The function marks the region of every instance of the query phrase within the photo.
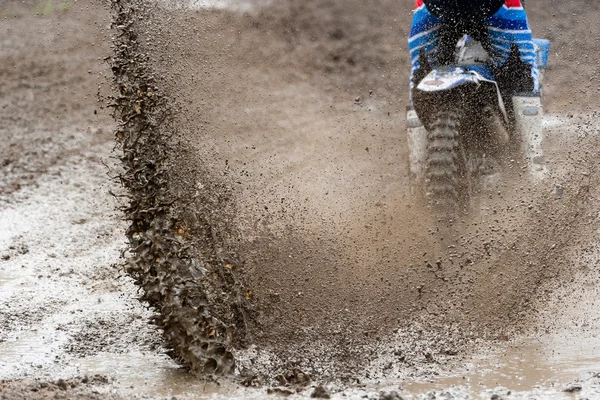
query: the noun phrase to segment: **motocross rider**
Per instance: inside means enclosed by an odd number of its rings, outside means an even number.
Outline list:
[[[411,90],[427,74],[432,67],[452,63],[457,42],[466,33],[481,43],[492,59],[492,66],[500,88],[515,93],[522,92],[539,93],[539,72],[536,65],[534,45],[526,14],[521,0],[416,0],[413,20],[408,42],[412,66],[411,75]]]

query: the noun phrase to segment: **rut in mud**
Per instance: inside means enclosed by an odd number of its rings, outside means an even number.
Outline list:
[[[501,339],[529,326],[532,300],[545,294],[537,289],[570,274],[569,250],[585,245],[596,215],[588,205],[595,195],[593,153],[568,155],[548,149],[554,174],[538,188],[519,178],[522,159],[509,163],[516,178],[504,180],[477,198],[477,207],[452,227],[452,238],[440,233],[440,224],[409,193],[404,119],[406,104],[408,60],[404,43],[412,14],[407,4],[381,0],[365,10],[364,2],[323,0],[273,3],[247,13],[150,5],[134,0],[113,0],[117,43],[113,67],[117,91],[118,139],[124,150],[125,181],[132,197],[128,213],[133,254],[128,269],[145,291],[145,297],[158,311],[157,321],[177,359],[203,373],[233,372],[233,354],[237,355],[239,374],[271,378],[282,373],[292,380],[300,379],[292,371],[303,371],[319,379],[355,380],[373,360],[387,355],[391,365],[380,366],[379,374],[399,370],[396,366],[453,355],[469,340],[480,337]],[[581,82],[565,82],[575,50],[586,52],[591,67],[597,65],[597,56],[579,32],[567,32],[562,28],[579,17],[570,10],[557,10],[531,5],[532,26],[553,41],[555,58],[547,73],[549,82],[545,101],[550,111],[563,111],[566,97],[592,107],[596,92]],[[581,0],[570,6],[586,11],[589,21],[600,16],[598,5]],[[593,149],[597,139],[591,135],[579,139]],[[567,189],[557,197],[555,183]],[[548,145],[573,143],[559,138]]]

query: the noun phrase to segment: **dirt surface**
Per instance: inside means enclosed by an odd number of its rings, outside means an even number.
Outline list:
[[[263,398],[267,393],[311,397],[318,382],[335,398],[572,398],[592,398],[599,393],[597,346],[597,230],[596,121],[598,52],[591,38],[600,10],[595,2],[577,1],[559,9],[532,2],[530,16],[535,32],[552,40],[553,46],[545,95],[547,138],[545,145],[553,175],[537,188],[513,176],[477,199],[479,205],[454,226],[452,238],[439,234],[440,225],[408,192],[406,143],[403,135],[407,85],[406,37],[411,15],[409,4],[380,0],[365,9],[363,2],[314,0],[300,3],[223,4],[225,8],[156,7],[149,3],[137,25],[142,50],[149,55],[149,68],[175,116],[166,138],[172,213],[191,225],[198,216],[211,227],[210,239],[202,229],[186,235],[192,257],[230,271],[236,285],[220,301],[217,295],[212,310],[236,331],[232,348],[248,384],[300,383],[304,372],[313,378],[307,386],[243,388],[224,381],[218,386],[197,380],[168,359],[160,331],[147,323],[153,313],[137,301],[139,293],[122,268],[126,225],[118,208],[122,187],[109,177],[117,175],[112,131],[115,126],[96,93],[108,94],[106,56],[111,55],[108,4],[79,2],[1,2],[2,27],[0,104],[0,348],[0,395],[4,398],[203,398]],[[573,58],[582,60],[580,79],[573,79]],[[237,310],[223,299],[240,298]]]

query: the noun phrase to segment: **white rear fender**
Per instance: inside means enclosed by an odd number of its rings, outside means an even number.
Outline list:
[[[508,122],[508,117],[504,103],[497,82],[486,78],[476,71],[468,71],[459,67],[453,69],[433,70],[416,86],[417,90],[428,93],[447,91],[468,83],[472,83],[479,85],[484,83],[493,85],[496,91],[499,108],[506,122]]]
[[[435,92],[449,90],[467,83],[473,83],[478,84],[483,81],[487,81],[479,73],[472,71],[466,71],[461,68],[456,68],[452,70],[432,70],[418,85],[416,89],[425,92]]]

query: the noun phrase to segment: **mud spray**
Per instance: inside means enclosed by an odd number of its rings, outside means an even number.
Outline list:
[[[174,215],[169,194],[166,142],[162,138],[173,131],[172,118],[168,104],[148,69],[148,56],[140,51],[135,21],[143,15],[126,1],[114,1],[113,5],[115,16],[114,25],[117,31],[115,44],[116,56],[111,60],[118,96],[114,98],[115,117],[120,124],[116,136],[123,150],[122,164],[125,170],[120,179],[130,192],[130,204],[124,211],[131,224],[127,232],[133,254],[128,260],[126,268],[143,290],[142,301],[146,301],[158,311],[156,323],[164,332],[164,336],[175,357],[194,370],[204,374],[229,374],[233,372],[234,360],[230,350],[235,328],[225,322],[229,316],[216,314],[210,298],[219,287],[215,274],[226,282],[230,274],[226,269],[216,271],[210,260],[191,258],[186,237],[193,234],[206,234],[201,220],[190,222]],[[233,311],[236,299],[222,299],[231,305]],[[233,292],[233,286],[223,288]],[[208,244],[212,244],[212,238],[208,238]],[[219,292],[221,298],[227,292]]]
[[[119,125],[116,137],[123,151],[123,183],[129,191],[129,204],[125,212],[131,224],[127,233],[131,246],[127,269],[143,290],[142,298],[157,310],[156,322],[175,358],[201,375],[234,374],[247,384],[302,385],[309,380],[359,383],[404,376],[453,359],[478,338],[502,341],[530,329],[537,308],[556,284],[574,273],[570,260],[573,252],[588,246],[596,226],[596,164],[588,161],[595,153],[564,155],[564,146],[596,146],[597,138],[582,131],[568,138],[557,135],[548,142],[555,173],[537,188],[520,178],[520,161],[510,162],[511,176],[477,198],[477,207],[454,226],[452,241],[443,240],[437,221],[409,196],[404,117],[406,85],[406,51],[400,51],[412,13],[396,1],[382,0],[367,11],[359,0],[280,2],[247,12],[167,6],[134,0],[113,0],[115,115]],[[549,89],[549,101],[556,106],[560,97]],[[561,53],[573,44],[558,44]],[[384,10],[398,10],[395,17]],[[569,67],[559,62],[556,70]]]

